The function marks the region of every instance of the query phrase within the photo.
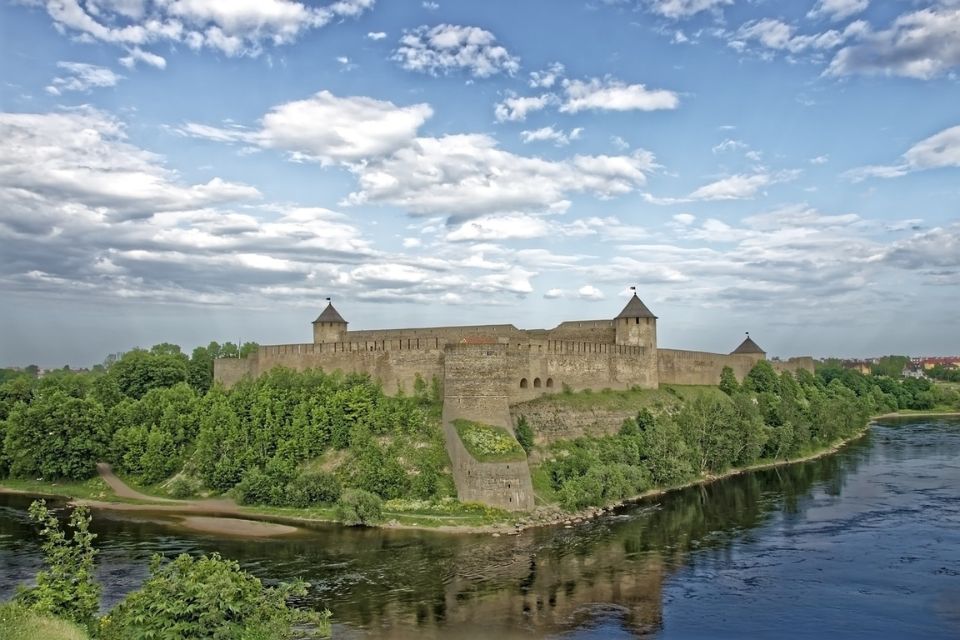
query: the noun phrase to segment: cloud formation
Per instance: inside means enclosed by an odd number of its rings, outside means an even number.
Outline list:
[[[306,31],[322,27],[337,19],[356,17],[373,7],[374,0],[338,0],[325,6],[308,5],[291,0],[258,0],[254,2],[209,2],[201,0],[173,0],[82,3],[78,0],[40,0],[58,30],[75,33],[82,39],[117,44],[135,51],[140,47],[161,42],[181,43],[195,50],[214,49],[228,56],[259,55],[265,45],[284,45],[295,41]],[[137,54],[131,54],[133,63],[137,60]]]
[[[902,155],[902,161],[896,164],[886,165],[871,165],[850,170],[843,175],[856,183],[868,178],[893,178],[902,176],[912,172],[930,169],[949,168],[960,168],[960,124],[941,131],[915,144]]]
[[[434,75],[446,74],[456,70],[466,70],[472,77],[485,78],[501,73],[513,76],[520,68],[519,59],[508,52],[506,48],[496,43],[496,37],[490,32],[477,27],[446,24],[440,24],[432,27],[423,25],[407,32],[402,37],[393,57],[404,69]]]
[[[960,8],[950,8],[951,2],[944,2],[945,6],[930,8],[902,15],[895,19],[889,29],[875,32],[864,32],[857,43],[845,47],[837,52],[824,73],[829,76],[841,76],[857,74],[901,76],[922,79],[930,79],[941,75],[960,64]]]
[[[65,92],[73,91],[78,92],[87,92],[94,88],[114,87],[124,77],[117,74],[108,68],[96,65],[85,63],[61,61],[57,63],[57,67],[66,72],[64,76],[54,77],[50,84],[44,90],[51,95],[58,96]]]

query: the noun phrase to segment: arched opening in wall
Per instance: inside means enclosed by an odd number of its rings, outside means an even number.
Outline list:
[[[534,381],[534,387],[536,388],[540,388],[542,383],[541,382],[540,378],[535,378]]]
[[[553,388],[554,384],[553,380],[552,378],[548,378],[546,381],[546,388]]]
[[[528,388],[528,381],[526,378],[522,378],[520,382],[520,388],[524,389]]]

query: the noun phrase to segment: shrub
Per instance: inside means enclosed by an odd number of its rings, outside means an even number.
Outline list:
[[[253,504],[282,505],[285,499],[282,487],[278,485],[273,477],[261,471],[259,467],[254,467],[246,472],[240,482],[235,486],[234,491],[237,501],[242,504]]]
[[[186,499],[196,494],[200,488],[198,483],[182,475],[178,475],[170,482],[167,489],[170,496],[176,499]]]
[[[532,429],[525,417],[522,414],[518,419],[515,431],[517,441],[527,454],[534,448],[534,437]]]
[[[341,495],[342,489],[340,483],[334,475],[325,472],[318,471],[301,473],[286,486],[286,503],[291,506],[303,508],[320,504],[331,504],[337,502]]]
[[[299,626],[306,623],[313,627],[313,637],[330,635],[329,611],[320,614],[304,612],[288,607],[287,600],[291,597],[305,595],[308,583],[282,584],[273,588],[264,588],[260,580],[241,569],[238,563],[222,559],[218,554],[194,558],[184,554],[165,564],[161,555],[154,556],[151,562],[150,575],[140,590],[130,594],[100,622],[98,637],[102,640],[144,640],[156,638],[188,638],[192,640],[236,638],[243,640],[257,640],[293,638],[296,625],[296,637],[304,638],[304,630]]]
[[[30,505],[29,512],[31,519],[42,527],[39,534],[43,540],[44,568],[37,574],[35,587],[19,590],[16,600],[34,613],[59,617],[84,625],[91,625],[97,612],[101,588],[94,580],[94,558],[97,552],[92,545],[95,535],[89,532],[90,514],[86,507],[77,507],[71,513],[68,526],[73,532],[69,539],[56,518],[47,507],[44,500],[37,500]]]
[[[336,517],[348,526],[352,526],[373,524],[382,520],[382,501],[377,495],[358,489],[348,489],[342,495],[336,506]]]

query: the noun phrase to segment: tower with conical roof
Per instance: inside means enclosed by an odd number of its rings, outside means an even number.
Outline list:
[[[643,347],[654,354],[657,345],[656,334],[656,324],[657,318],[636,295],[635,287],[631,287],[633,294],[627,304],[614,320],[616,331],[616,344]]]
[[[740,345],[735,350],[731,352],[731,355],[750,355],[755,356],[757,360],[761,360],[765,358],[766,352],[749,336],[749,332],[746,332],[746,337]]]
[[[348,324],[335,308],[327,297],[328,305],[312,324],[313,328],[314,344],[338,342],[342,342],[347,329]]]

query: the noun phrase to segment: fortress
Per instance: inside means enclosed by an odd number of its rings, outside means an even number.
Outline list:
[[[749,336],[729,354],[663,349],[657,346],[657,318],[635,294],[614,319],[567,321],[552,329],[520,330],[511,324],[353,331],[331,302],[313,323],[313,339],[311,343],[261,346],[256,353],[245,359],[216,359],[213,377],[228,387],[245,377],[256,377],[278,366],[301,371],[310,368],[366,373],[380,381],[387,393],[398,388],[410,393],[418,376],[429,382],[435,375],[444,384],[443,424],[459,498],[514,510],[530,510],[533,506],[533,492],[527,463],[486,463],[475,460],[466,450],[451,423],[460,418],[500,427],[514,433],[509,406],[563,389],[584,390],[656,388],[661,384],[718,385],[722,369],[729,366],[740,380],[766,354]],[[813,358],[803,357],[771,362],[778,371],[806,369],[813,372]]]

